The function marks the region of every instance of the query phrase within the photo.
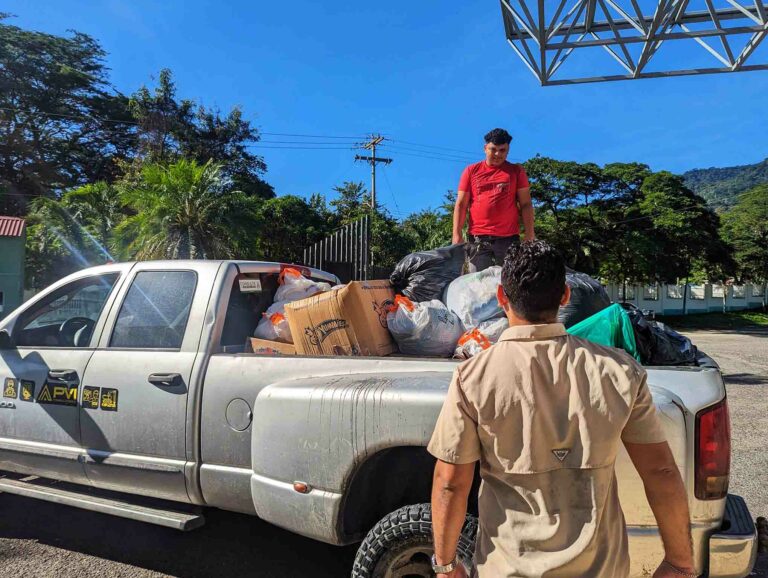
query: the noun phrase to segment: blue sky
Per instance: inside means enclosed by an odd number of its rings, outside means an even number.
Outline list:
[[[521,161],[538,153],[560,159],[592,162],[641,161],[658,170],[681,172],[693,168],[754,163],[768,156],[768,117],[765,113],[768,72],[757,72],[542,88],[506,44],[498,2],[474,0],[461,2],[434,1],[346,2],[296,0],[292,2],[102,0],[6,0],[2,9],[18,16],[11,21],[18,26],[60,34],[71,28],[95,36],[106,50],[113,84],[123,93],[131,93],[167,66],[173,71],[180,95],[225,110],[241,104],[246,116],[264,133],[324,135],[313,139],[264,134],[260,151],[269,166],[266,178],[280,194],[308,195],[317,191],[332,198],[332,187],[346,180],[370,181],[369,166],[353,161],[352,139],[326,137],[355,137],[377,132],[393,140],[377,152],[395,160],[378,171],[377,188],[380,201],[397,216],[439,204],[446,190],[455,188],[465,161],[482,159],[482,135],[495,126],[505,127],[515,136],[509,158]],[[311,141],[330,150],[269,147],[297,147],[296,141]],[[619,72],[604,59],[604,70]]]

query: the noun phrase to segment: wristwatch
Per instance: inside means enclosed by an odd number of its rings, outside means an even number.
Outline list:
[[[449,563],[445,565],[441,565],[437,564],[436,556],[433,554],[431,558],[432,567],[434,574],[446,574],[451,572],[457,567],[458,561],[457,556],[454,556],[453,560]]]

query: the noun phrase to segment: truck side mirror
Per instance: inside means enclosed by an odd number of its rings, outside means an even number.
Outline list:
[[[6,329],[2,329],[4,330],[0,330],[0,349],[12,349],[14,346],[11,337],[9,333]]]

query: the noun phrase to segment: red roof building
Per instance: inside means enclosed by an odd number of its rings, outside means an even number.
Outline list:
[[[0,216],[0,237],[19,237],[23,236],[25,223],[24,219],[16,217]]]

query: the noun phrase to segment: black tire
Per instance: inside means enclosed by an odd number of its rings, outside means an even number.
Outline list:
[[[418,504],[403,507],[385,516],[370,530],[357,552],[353,565],[352,578],[420,578],[433,577],[430,558],[433,552],[431,509],[430,504]],[[467,515],[460,537],[458,547],[458,555],[468,568],[471,568],[477,525],[477,518]]]

